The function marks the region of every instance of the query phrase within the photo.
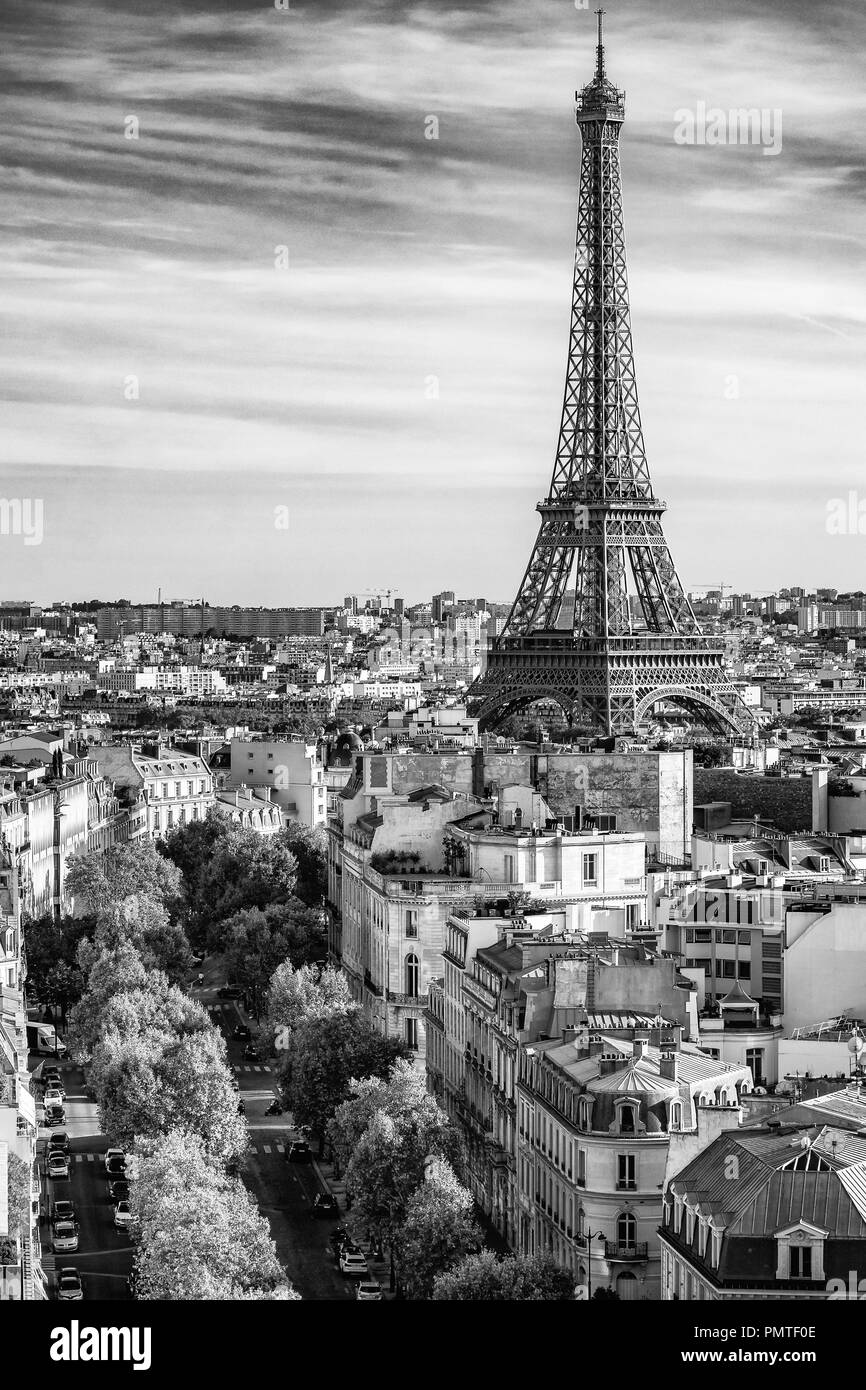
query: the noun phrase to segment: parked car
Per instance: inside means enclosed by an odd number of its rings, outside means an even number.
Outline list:
[[[66,1098],[65,1091],[61,1088],[53,1085],[45,1090],[43,1098],[43,1103],[47,1108],[63,1104]]]
[[[54,1179],[64,1179],[68,1180],[70,1176],[70,1170],[69,1157],[65,1153],[59,1152],[48,1154],[47,1165],[47,1170],[49,1178]]]
[[[104,1162],[106,1172],[113,1176],[120,1176],[126,1173],[126,1156],[123,1150],[119,1148],[109,1148],[106,1152]]]
[[[52,1245],[55,1253],[72,1253],[78,1250],[78,1224],[72,1219],[65,1218],[63,1219],[55,1219],[52,1229]]]
[[[367,1278],[369,1272],[367,1261],[362,1252],[355,1252],[344,1247],[340,1254],[339,1263],[340,1272],[347,1277]]]
[[[312,1161],[312,1154],[309,1145],[306,1141],[293,1141],[289,1145],[286,1151],[286,1158],[288,1162],[309,1163]]]
[[[59,1068],[53,1067],[49,1068],[43,1068],[39,1079],[45,1089],[55,1085],[62,1088],[62,1075]]]
[[[377,1282],[368,1280],[363,1280],[357,1285],[355,1297],[359,1301],[383,1301],[383,1296],[381,1287]]]
[[[54,1202],[53,1207],[53,1217],[54,1221],[75,1219],[74,1204],[71,1200],[62,1199]]]
[[[132,1215],[129,1200],[120,1200],[115,1207],[114,1216],[114,1224],[116,1228],[122,1230],[127,1228],[132,1223]]]
[[[113,1204],[123,1200],[128,1200],[130,1194],[129,1183],[125,1178],[118,1178],[114,1179],[109,1179],[107,1186],[108,1195]]]
[[[239,1023],[234,1028],[232,1032],[232,1038],[236,1040],[242,1040],[247,1041],[251,1039],[251,1031],[247,1025]]]
[[[56,1131],[49,1136],[47,1147],[47,1153],[58,1152],[69,1153],[69,1140],[66,1131]]]
[[[339,1214],[339,1205],[336,1197],[330,1193],[317,1193],[314,1199],[312,1210],[313,1217],[320,1219],[335,1219]]]
[[[66,1119],[65,1108],[61,1105],[50,1106],[45,1108],[44,1122],[45,1126],[50,1128],[65,1125]]]
[[[237,1000],[243,998],[243,991],[238,985],[226,985],[219,988],[217,992],[218,999]]]
[[[258,1051],[256,1045],[250,1040],[243,1049],[243,1057],[245,1060],[258,1061]]]
[[[76,1267],[62,1267],[58,1272],[58,1299],[66,1301],[75,1301],[83,1299],[83,1289],[80,1275]]]

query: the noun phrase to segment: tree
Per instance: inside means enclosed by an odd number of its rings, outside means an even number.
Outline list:
[[[50,997],[49,978],[62,963],[74,970],[78,969],[77,950],[80,940],[92,938],[96,927],[96,917],[65,917],[60,921],[49,915],[25,921],[23,930],[27,957],[27,988],[29,998],[52,1003],[61,1002]],[[66,979],[72,991],[66,996],[65,1005],[76,1003],[85,984],[82,976],[78,995],[73,992],[77,981]]]
[[[287,847],[296,860],[297,866],[296,893],[303,902],[312,906],[319,906],[327,890],[327,835],[322,827],[311,828],[298,821],[289,820],[282,834]]]
[[[206,872],[199,880],[196,898],[192,904],[197,921],[208,923],[208,943],[211,949],[220,949],[219,924],[240,910],[255,907],[264,908],[270,904],[287,902],[294,896],[297,864],[281,835],[263,837],[252,829],[231,825],[226,835],[218,838]]]
[[[289,1300],[298,1298],[281,1267],[267,1221],[259,1215],[242,1183],[211,1163],[199,1138],[180,1127],[153,1141],[142,1143],[134,1162],[131,1201],[137,1240],[135,1259],[138,1298],[146,1300]]]
[[[39,997],[58,1012],[61,1019],[65,1024],[68,1006],[79,1001],[84,991],[85,979],[83,971],[61,959],[46,974]]]
[[[380,1242],[387,1241],[393,1253],[413,1195],[424,1180],[427,1165],[432,1158],[445,1158],[455,1171],[463,1169],[463,1151],[459,1134],[444,1112],[426,1091],[423,1075],[412,1068],[411,1063],[401,1061],[394,1065],[392,1077],[380,1093],[380,1100],[354,1147],[346,1171],[346,1187],[352,1198],[354,1218],[358,1226],[374,1231]],[[356,1102],[362,1111],[370,1104],[370,1095],[365,1095]],[[358,1121],[342,1111],[342,1123]]]
[[[158,852],[151,840],[134,840],[114,847],[104,853],[94,853],[69,861],[67,876],[67,890],[73,897],[85,900],[91,912],[98,916],[104,915],[132,895],[155,899],[171,914],[179,911],[182,905],[182,878],[178,868]]]
[[[457,1130],[427,1091],[423,1074],[403,1057],[395,1061],[388,1074],[376,1073],[350,1081],[348,1099],[339,1107],[329,1128],[329,1138],[338,1161],[348,1167],[369,1125],[377,1113],[387,1114],[398,1126],[408,1142],[417,1135],[416,1154],[420,1151],[420,1161],[415,1170],[414,1187],[424,1178],[424,1161],[432,1154],[440,1155],[450,1163],[456,1174],[462,1174],[464,1167],[463,1147]]]
[[[296,1122],[309,1125],[322,1147],[327,1127],[337,1108],[348,1097],[351,1078],[375,1075],[385,1076],[396,1059],[406,1053],[405,1045],[398,1040],[384,1037],[354,1010],[307,1018],[291,1033],[282,1078],[282,1085],[286,1107],[294,1112]]]
[[[357,1012],[357,1005],[351,1000],[346,975],[328,966],[323,970],[307,964],[296,970],[291,961],[286,960],[274,971],[269,984],[267,1002],[268,1022],[275,1032],[282,1035],[280,1050],[285,1051],[288,1045],[288,1037],[300,1024],[309,1019]]]
[[[574,1275],[557,1265],[551,1255],[511,1256],[501,1259],[491,1251],[485,1251],[465,1257],[452,1269],[436,1277],[433,1288],[432,1299],[443,1301],[574,1301]]]
[[[101,911],[92,941],[79,948],[78,963],[86,971],[89,964],[102,952],[115,950],[123,943],[133,946],[147,969],[163,970],[174,983],[182,980],[189,968],[191,956],[188,940],[182,927],[172,920],[161,902],[142,894],[133,894]]]
[[[113,997],[126,991],[148,987],[149,974],[139,954],[129,942],[123,942],[116,950],[104,949],[92,961],[88,942],[79,945],[79,957],[88,982],[88,988],[70,1013],[67,1042],[76,1061],[83,1063],[88,1061],[101,1034],[105,1009]]]
[[[225,1040],[217,1030],[210,1026],[180,1036],[153,1026],[122,1032],[109,1028],[94,1051],[91,1081],[99,1105],[102,1127],[116,1143],[128,1148],[144,1139],[152,1140],[181,1126],[198,1140],[204,1153],[213,1163],[227,1166],[240,1160],[248,1144],[245,1120],[238,1114],[233,1078],[227,1064]]]
[[[403,1287],[407,1296],[415,1301],[431,1299],[435,1277],[483,1247],[482,1233],[472,1217],[473,1200],[469,1191],[459,1183],[453,1170],[446,1161],[435,1159],[428,1166],[425,1180],[409,1199],[405,1219],[396,1239]]]
[[[264,909],[252,908],[238,912],[221,924],[220,932],[229,978],[244,986],[252,995],[254,1012],[258,1015],[263,996],[274,973],[283,962],[289,961],[294,965],[302,965],[319,956],[324,946],[324,937],[319,913],[303,906],[297,898],[290,903],[270,905]]]

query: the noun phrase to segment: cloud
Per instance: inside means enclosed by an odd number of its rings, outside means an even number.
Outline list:
[[[329,600],[371,580],[367,546],[375,533],[384,553],[378,578],[414,597],[444,586],[508,599],[518,582],[534,532],[533,506],[549,481],[565,367],[579,148],[572,94],[592,72],[594,18],[556,0],[454,4],[292,0],[286,12],[254,0],[119,7],[107,0],[6,0],[0,105],[6,185],[0,249],[7,331],[0,349],[5,461],[52,480],[56,510],[125,537],[117,558],[144,592],[212,572],[212,600],[275,602],[287,583],[298,602]],[[607,16],[608,70],[628,94],[622,156],[634,335],[649,460],[684,580],[703,566],[709,527],[732,580],[748,587],[756,563],[790,583],[791,545],[775,526],[757,556],[726,502],[731,487],[767,480],[750,505],[797,492],[827,467],[844,482],[861,468],[856,347],[863,339],[860,44],[862,13],[854,3],[662,1],[651,10],[626,0]],[[769,160],[757,148],[678,146],[673,113],[697,104],[781,108],[783,153]],[[72,574],[92,593],[105,581],[102,553],[48,528],[39,554],[11,555],[15,587],[38,582],[56,596]],[[268,564],[226,481],[236,477],[235,494],[274,497],[283,478],[302,491],[305,526]],[[853,583],[859,561],[851,550],[801,548],[802,582]],[[151,498],[176,487],[181,506],[209,520],[175,536]],[[124,137],[129,115],[138,120],[138,140]]]

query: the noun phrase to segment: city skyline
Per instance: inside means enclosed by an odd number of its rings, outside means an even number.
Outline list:
[[[593,69],[592,11],[539,4],[528,21],[515,5],[327,7],[236,5],[232,23],[206,6],[120,17],[97,0],[59,6],[9,6],[16,74],[7,71],[3,120],[17,197],[0,248],[10,330],[4,350],[7,496],[44,498],[44,543],[3,535],[8,590],[42,601],[110,589],[120,593],[205,592],[212,602],[306,605],[386,578],[404,592],[434,592],[444,571],[459,591],[513,596],[535,528],[534,503],[549,479],[564,374],[579,145],[572,96]],[[632,311],[648,457],[685,588],[708,588],[708,569],[736,590],[787,584],[794,551],[805,583],[857,589],[858,535],[827,531],[827,505],[857,486],[854,343],[864,320],[855,241],[856,9],[842,0],[817,12],[802,4],[675,7],[609,6],[607,22],[608,70],[627,95],[623,157]],[[781,111],[781,151],[677,144],[675,112],[701,104]],[[832,470],[823,464],[828,436],[835,442]]]

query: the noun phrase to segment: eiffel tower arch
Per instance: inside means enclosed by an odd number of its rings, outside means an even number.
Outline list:
[[[490,645],[486,671],[470,688],[469,701],[483,728],[494,727],[512,714],[543,698],[558,702],[568,718],[606,735],[633,734],[655,705],[676,704],[714,731],[751,733],[753,718],[726,675],[723,649],[715,639],[704,636],[679,579],[661,526],[665,503],[655,498],[646,457],[637,392],[629,307],[618,136],[625,118],[624,96],[607,77],[600,10],[595,76],[575,97],[582,144],[569,353],[561,424],[549,493],[536,507],[541,517],[538,537],[503,631]]]

